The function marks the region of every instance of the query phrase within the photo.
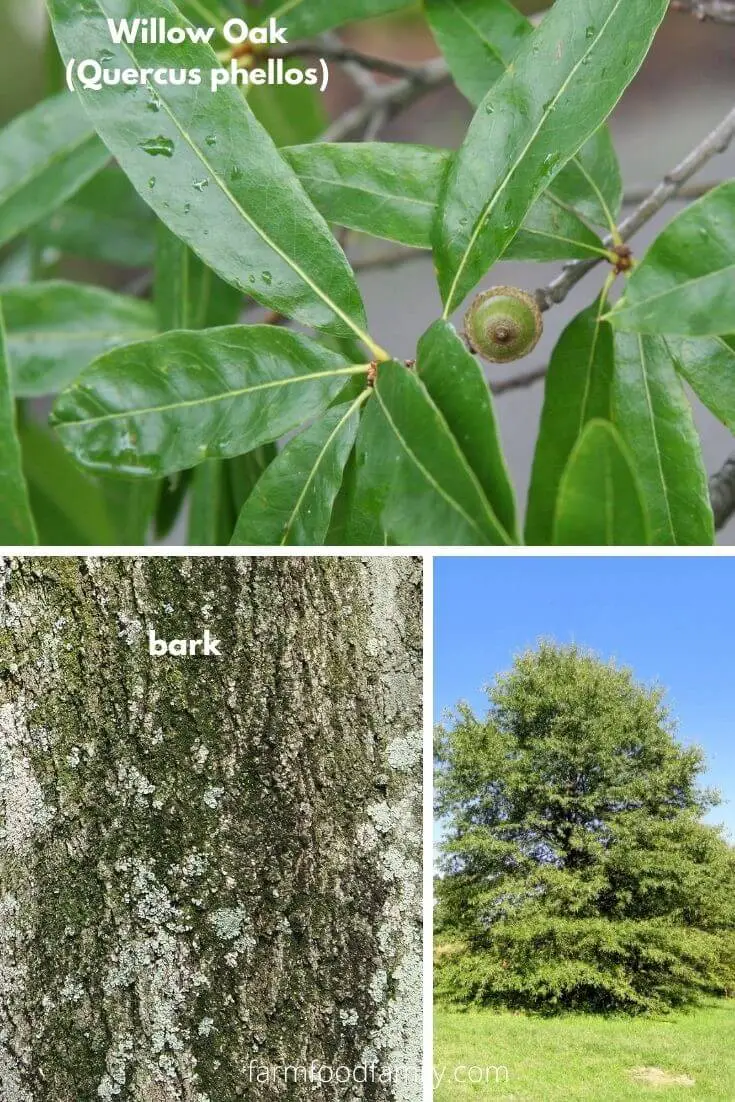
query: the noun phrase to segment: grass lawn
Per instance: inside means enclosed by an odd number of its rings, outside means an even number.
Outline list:
[[[735,1102],[735,999],[710,1001],[697,1010],[661,1018],[602,1017],[574,1014],[551,1019],[475,1009],[464,1012],[436,1009],[434,1031],[435,1102],[480,1102],[481,1098],[501,1102],[622,1102],[651,1098],[665,1102],[688,1099],[692,1102]],[[454,1081],[454,1068],[507,1067],[507,1075],[490,1073],[490,1083],[468,1083],[465,1076],[463,1083]],[[447,1069],[442,1084],[438,1081],[443,1069]]]

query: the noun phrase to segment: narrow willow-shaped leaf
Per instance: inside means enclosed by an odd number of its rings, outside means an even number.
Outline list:
[[[268,0],[264,6],[263,23],[266,16],[273,16],[286,31],[289,41],[305,38],[345,24],[390,13],[411,6],[413,0]]]
[[[466,139],[448,173],[434,237],[435,256],[446,317],[457,307],[509,244],[536,198],[605,119],[644,59],[655,31],[668,8],[667,0],[598,0],[587,19],[581,16],[578,0],[557,0],[539,27],[521,47],[511,68],[490,90],[471,123]]]
[[[328,530],[332,508],[341,484],[346,463],[354,443],[359,423],[359,409],[364,399],[362,395],[351,402],[334,405],[311,426],[287,444],[261,478],[240,513],[231,542],[235,544],[264,545],[299,545],[310,546],[323,544]]]
[[[284,149],[283,153],[298,175],[315,205],[329,221],[355,230],[410,246],[429,248],[441,185],[452,156],[450,151],[406,144],[376,143],[318,143]],[[602,242],[576,214],[544,194],[537,201],[505,254],[506,258],[551,260],[591,257],[603,252]]]
[[[229,85],[212,94],[207,87],[187,84],[156,89],[139,86],[123,91],[119,86],[79,92],[96,128],[135,186],[164,223],[224,279],[261,302],[305,323],[338,334],[354,334],[371,344],[364,330],[364,310],[353,274],[338,244],[238,89]],[[107,67],[200,69],[205,86],[219,63],[210,47],[203,44],[112,45],[106,19],[139,16],[137,0],[90,0],[81,7],[77,0],[49,0],[57,40],[64,58],[107,56]],[[148,0],[145,16],[176,24],[181,18],[170,0]]]
[[[477,359],[469,353],[453,326],[443,321],[437,321],[420,340],[418,348],[417,373],[443,417],[480,484],[497,520],[513,542],[518,542],[515,498],[503,452],[491,395]]]
[[[117,166],[107,166],[34,230],[34,241],[45,247],[52,247],[63,253],[127,267],[145,267],[152,263],[154,255],[155,217]]]
[[[614,423],[633,458],[651,528],[652,542],[661,545],[707,545],[713,543],[714,529],[708,493],[707,476],[703,465],[700,446],[690,407],[663,338],[616,332],[613,389]]]
[[[92,360],[107,350],[153,336],[156,330],[155,316],[150,304],[99,288],[59,281],[2,289],[0,300],[6,316],[8,346],[13,368],[13,385],[16,396],[27,397],[58,393],[84,370]]]
[[[39,104],[14,120],[0,134],[0,247],[45,217],[62,204],[100,170],[109,158],[109,154],[98,138],[75,97],[64,93]]]
[[[610,420],[612,413],[613,340],[611,327],[600,319],[605,305],[599,300],[578,315],[563,332],[552,354],[545,382],[544,403],[534,457],[525,524],[525,539],[527,544],[544,545],[552,542],[555,505],[559,484],[571,453],[586,425],[593,419]]]
[[[288,433],[325,409],[350,377],[366,369],[349,365],[341,356],[298,335],[270,326],[235,326],[203,332],[175,332],[109,353],[96,361],[56,402],[52,420],[67,449],[88,468],[141,476],[165,475],[200,463],[207,459],[239,455]]]
[[[448,63],[457,85],[475,107],[479,106],[490,88],[509,68],[522,44],[533,29],[531,22],[506,0],[426,0],[426,13],[438,44]],[[620,210],[622,195],[622,182],[616,154],[607,127],[601,127],[558,174],[551,190],[554,197],[573,207],[582,216],[607,227]]]
[[[110,517],[108,504],[98,479],[78,466],[47,427],[27,420],[18,428],[23,457],[23,466],[40,545],[46,546],[95,545],[114,545],[122,541],[120,530]]]
[[[426,389],[413,372],[395,363],[380,366],[372,402],[379,412],[364,428],[371,431],[370,446],[366,444],[367,462],[374,456],[383,473],[381,520],[386,532],[396,543],[437,544],[509,544],[510,539],[493,512],[467,459]]]
[[[9,365],[7,360],[2,307],[0,305],[0,543],[9,545],[34,544],[38,541],[30,506],[27,488],[22,468],[21,451],[17,434],[14,400],[11,388]]]
[[[609,422],[593,420],[587,424],[570,457],[561,479],[554,520],[554,544],[570,546],[640,546],[650,543],[649,531],[637,479],[621,438]]]
[[[437,43],[448,64],[457,87],[476,108],[493,84],[504,75],[510,63],[532,29],[530,21],[507,0],[425,0],[426,15]]]
[[[425,146],[391,143],[317,143],[286,148],[281,152],[297,174],[313,202],[329,221],[363,232],[412,246],[428,248],[441,182],[451,158],[451,152]]]
[[[708,193],[683,211],[662,231],[628,279],[624,296],[616,305],[610,315],[611,324],[622,330],[650,333],[676,334],[693,337],[733,333],[735,324],[735,181],[729,181]]]
[[[675,368],[691,387],[700,400],[731,432],[735,433],[735,336],[691,339],[669,336],[665,340]]]

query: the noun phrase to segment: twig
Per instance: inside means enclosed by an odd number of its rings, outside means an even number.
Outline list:
[[[726,24],[735,24],[735,0],[672,0],[671,6],[672,10],[684,12],[694,15],[702,21],[708,21]]]
[[[724,181],[711,181],[680,188],[672,199],[681,200],[697,200],[720,185]],[[625,191],[622,202],[624,206],[632,206],[637,205],[644,201],[651,192],[652,188],[648,187],[632,187]]]
[[[496,396],[515,389],[528,387],[539,381],[545,377],[548,370],[548,366],[541,366],[527,371],[500,382],[490,383],[490,388],[492,392]]]
[[[419,67],[365,54],[358,50],[347,46],[329,36],[328,40],[289,45],[269,54],[269,56],[286,59],[290,58],[317,57],[374,72],[401,79],[413,79]]]
[[[735,512],[735,453],[726,460],[721,469],[711,476],[709,482],[709,492],[717,531],[721,529]]]
[[[362,102],[346,112],[331,124],[321,137],[322,141],[343,141],[366,127],[377,112],[384,109],[388,119],[409,106],[424,94],[449,83],[450,77],[446,63],[443,58],[437,58],[413,69],[410,76],[388,84],[376,84],[373,90],[364,96]]]
[[[394,248],[388,248],[374,254],[350,262],[354,271],[358,272],[381,268],[396,266],[416,260],[425,259],[428,250],[399,246]]]
[[[620,238],[625,242],[642,228],[712,157],[725,151],[735,136],[735,108],[668,174],[618,227]],[[547,310],[563,301],[574,286],[590,271],[598,265],[603,258],[575,261],[566,265],[559,276],[548,285],[535,291],[540,309]],[[614,244],[609,234],[604,240],[606,247]]]

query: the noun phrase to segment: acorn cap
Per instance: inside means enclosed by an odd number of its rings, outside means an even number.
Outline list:
[[[465,319],[465,333],[471,349],[490,362],[497,363],[509,362],[524,357],[534,349],[543,332],[543,321],[541,312],[535,299],[525,291],[510,286],[498,286],[485,291],[478,295],[467,312]]]

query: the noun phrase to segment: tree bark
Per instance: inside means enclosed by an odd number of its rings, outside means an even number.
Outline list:
[[[421,1023],[421,569],[416,560],[284,558],[0,558],[0,1096],[4,1102],[230,1102],[242,1099],[420,1099]],[[201,638],[205,627],[220,641],[222,656],[149,656],[148,629],[163,638]]]

